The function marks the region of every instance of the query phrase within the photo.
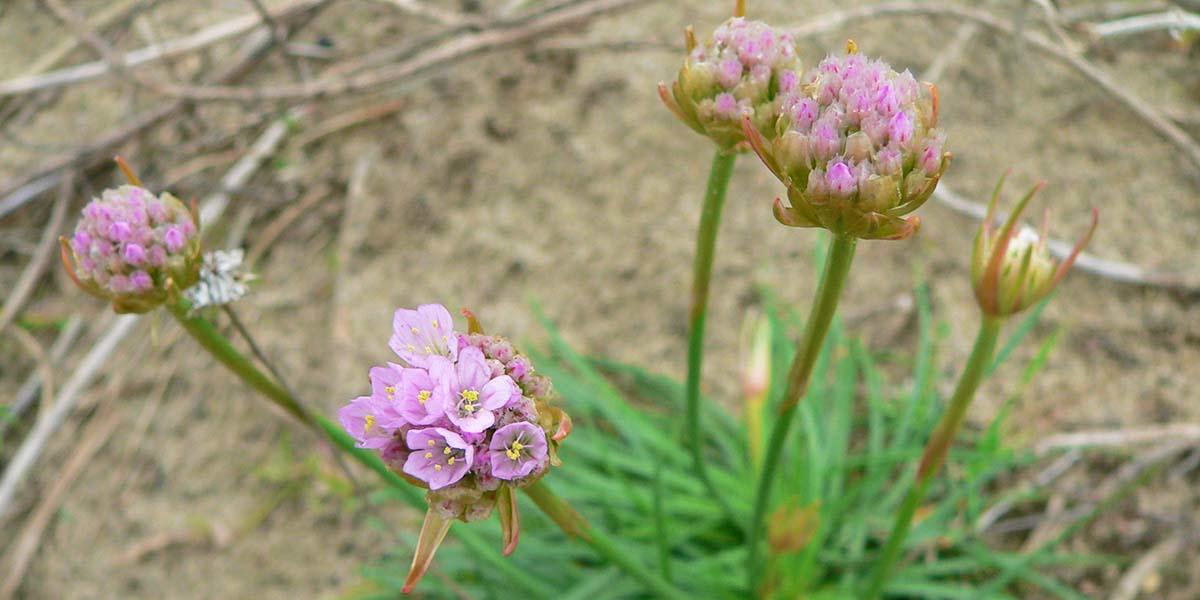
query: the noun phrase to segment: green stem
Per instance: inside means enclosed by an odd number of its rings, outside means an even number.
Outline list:
[[[857,239],[835,235],[831,241],[823,273],[802,339],[798,343],[797,350],[788,374],[786,392],[781,401],[779,416],[772,429],[758,483],[752,516],[749,527],[747,572],[750,594],[757,590],[761,572],[759,561],[759,544],[779,460],[796,409],[806,391],[811,374],[836,310],[843,286],[853,260]]]
[[[685,392],[687,440],[692,457],[695,472],[714,501],[718,503],[728,518],[734,522],[738,521],[720,489],[714,483],[708,471],[703,452],[703,439],[700,422],[700,391],[706,319],[711,276],[717,236],[726,193],[736,158],[736,153],[717,150],[712,160],[696,243],[696,249],[693,267],[693,282],[689,322],[688,360]]]
[[[951,444],[992,359],[1002,323],[1001,318],[984,316],[970,356],[946,410],[940,419],[927,443],[918,466],[916,478],[897,513],[890,536],[873,570],[863,598],[873,600],[880,595],[900,555],[905,540],[911,528],[913,516],[923,500],[934,476],[943,464]]]
[[[690,597],[677,589],[664,579],[647,568],[626,549],[619,548],[614,541],[601,531],[594,528],[564,500],[559,497],[542,482],[538,481],[522,489],[542,512],[548,516],[568,537],[577,538],[587,544],[599,555],[644,585],[657,597],[675,600],[686,600]]]
[[[188,315],[189,307],[183,300],[178,303],[167,303],[167,308],[191,336],[204,348],[248,385],[306,425],[325,436],[337,447],[376,474],[388,485],[401,493],[406,503],[420,510],[427,509],[427,504],[420,489],[410,484],[390,469],[375,452],[356,447],[354,439],[338,425],[322,415],[309,412],[288,391],[257,368],[222,335],[211,322],[202,317]],[[511,582],[537,598],[552,598],[557,592],[522,571],[509,561],[503,560],[476,532],[458,527],[453,533],[456,538],[490,566],[505,574]]]

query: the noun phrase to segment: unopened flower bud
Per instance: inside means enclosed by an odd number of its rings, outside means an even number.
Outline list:
[[[197,282],[200,265],[200,246],[194,214],[169,192],[157,196],[138,185],[125,185],[104,192],[86,206],[70,240],[61,240],[63,260],[71,277],[85,291],[111,302],[118,313],[145,313],[167,300],[168,285],[182,291]]]
[[[748,118],[767,138],[774,137],[775,119],[780,113],[780,95],[792,93],[800,87],[799,64],[793,39],[789,35],[758,21],[749,21],[739,15],[730,19],[717,28],[703,46],[698,45],[690,29],[687,33],[688,54],[676,80],[670,88],[664,83],[659,86],[660,95],[664,103],[680,120],[699,133],[713,140],[722,149],[733,150],[744,142],[741,121]]]
[[[826,228],[839,235],[865,239],[904,239],[915,233],[920,222],[916,217],[904,218],[928,200],[949,162],[942,135],[935,129],[937,113],[936,92],[932,86],[918,84],[909,72],[897,73],[882,61],[865,58],[851,45],[846,55],[828,57],[803,75],[796,91],[782,95],[774,141],[760,132],[753,122],[743,121],[743,134],[766,165],[788,188],[789,207],[776,203],[775,217],[788,226]],[[808,153],[796,152],[796,148],[808,148]]]
[[[994,317],[1004,317],[1020,312],[1044,298],[1065,276],[1079,254],[1090,240],[1098,224],[1098,211],[1093,210],[1091,225],[1064,260],[1057,265],[1046,245],[1048,223],[1044,221],[1040,234],[1027,226],[1018,229],[1017,222],[1024,209],[1042,185],[1036,186],[1024,196],[1000,230],[994,230],[993,217],[1004,178],[996,187],[989,205],[987,215],[977,234],[972,259],[972,280],[977,301],[985,314]]]

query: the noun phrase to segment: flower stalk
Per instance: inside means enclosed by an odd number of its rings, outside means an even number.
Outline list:
[[[736,522],[731,508],[709,474],[703,454],[703,440],[700,423],[700,391],[706,320],[710,285],[717,238],[726,193],[736,159],[735,153],[717,149],[713,157],[696,240],[696,250],[693,267],[693,282],[689,320],[689,335],[687,365],[687,376],[685,385],[687,440],[695,471],[708,493],[721,507],[727,517]]]
[[[812,372],[836,310],[841,293],[852,263],[857,242],[856,238],[835,235],[831,240],[823,273],[802,339],[798,343],[797,350],[788,374],[786,391],[779,408],[779,414],[772,429],[759,479],[748,534],[747,576],[751,592],[757,589],[762,570],[760,562],[760,540],[782,450],[797,408],[807,389]]]
[[[892,572],[911,527],[914,514],[923,500],[935,475],[944,463],[950,446],[963,421],[967,410],[992,360],[1004,318],[984,315],[973,349],[947,408],[941,417],[925,448],[917,469],[916,479],[897,513],[890,536],[874,568],[862,598],[872,600],[878,597]]]

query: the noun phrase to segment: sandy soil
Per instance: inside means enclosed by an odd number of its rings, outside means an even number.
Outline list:
[[[302,395],[328,411],[366,388],[366,367],[387,357],[386,333],[394,307],[432,301],[473,308],[493,330],[536,342],[540,335],[528,304],[535,299],[577,347],[681,375],[694,228],[711,149],[659,106],[653,84],[673,76],[679,58],[669,51],[515,50],[472,59],[373,96],[409,99],[399,114],[300,148],[289,144],[233,208],[250,207],[249,246],[286,204],[318,186],[330,186],[325,200],[291,226],[258,266],[263,283],[240,309]],[[335,468],[310,436],[291,433],[292,460],[279,458],[289,425],[271,414],[161,318],[145,320],[88,396],[96,412],[115,411],[118,431],[77,480],[37,553],[21,594],[29,598],[290,598],[333,596],[357,582],[356,568],[386,548],[389,539],[329,476]],[[1049,183],[1039,202],[1052,209],[1053,231],[1062,238],[1079,234],[1093,205],[1104,211],[1092,251],[1103,257],[1183,271],[1194,269],[1194,242],[1200,235],[1197,168],[1120,105],[1062,65],[1012,41],[981,32],[952,62],[939,81],[943,122],[956,158],[945,184],[982,202],[1002,170],[1012,167],[1011,197],[1041,178]],[[1035,332],[1039,340],[1060,328],[1065,335],[1049,366],[1018,401],[1013,421],[1016,444],[1064,430],[1200,420],[1200,310],[1191,296],[1116,284],[1078,273],[1069,278]],[[813,232],[786,229],[773,222],[768,204],[781,188],[751,156],[739,160],[722,230],[714,283],[706,387],[728,399],[736,389],[737,331],[763,284],[802,304],[811,296]],[[966,265],[975,223],[933,203],[921,211],[925,227],[912,241],[863,243],[844,301],[854,329],[877,347],[913,348],[915,339],[900,317],[882,311],[923,279],[931,283],[939,319],[950,327],[939,364],[955,373],[968,351],[976,319]],[[11,177],[60,149],[108,130],[156,99],[107,80],[69,89],[22,131],[25,141],[0,147],[0,177]],[[1093,56],[1125,86],[1162,109],[1194,110],[1200,86],[1197,58],[1153,36]],[[853,36],[864,50],[920,73],[960,27],[950,19],[906,18],[854,24],[801,43],[811,62]],[[310,43],[324,36],[347,55],[400,41],[431,28],[376,2],[347,1],[324,13],[299,39]],[[688,22],[704,30],[724,17],[725,3],[659,3],[600,18],[572,39],[674,41]],[[0,79],[10,78],[67,34],[28,2],[0,9]],[[199,127],[228,132],[250,124],[244,106],[207,106],[124,153],[153,180],[175,166],[161,161]],[[49,209],[47,201],[4,222],[0,289],[15,282]],[[1122,511],[1195,521],[1195,474],[1159,484]],[[165,1],[147,17],[161,33],[188,31],[246,12],[246,4],[225,0],[196,11]],[[78,311],[97,321],[101,308],[57,279],[42,288],[26,316],[50,321]],[[19,504],[24,515],[81,435],[73,421],[53,443]],[[811,1],[795,7],[754,1],[754,16],[794,24],[844,3]],[[33,364],[10,337],[0,339],[0,383],[13,391]],[[971,417],[983,421],[995,413],[1018,371],[1012,367],[984,389]],[[1158,541],[1170,524],[1149,517],[1117,544],[1134,554]],[[232,157],[179,182],[178,196],[204,196]],[[1198,583],[1178,570],[1166,572],[1167,598],[1195,598]],[[347,183],[358,165],[366,169],[362,194],[348,199]],[[366,101],[327,103],[310,124]],[[188,541],[187,531],[207,527],[218,532],[211,544]],[[234,146],[203,147],[193,155],[225,152],[252,139],[241,135]],[[286,80],[289,71],[272,58],[268,80]],[[413,516],[390,509],[382,517],[399,527]],[[4,541],[19,530],[20,518],[1,524]],[[189,58],[174,65],[183,74],[205,66]],[[1011,2],[987,5],[1009,15]],[[122,37],[122,48],[144,43]]]

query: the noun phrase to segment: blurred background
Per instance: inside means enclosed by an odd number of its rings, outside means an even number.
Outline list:
[[[259,280],[238,310],[303,399],[329,413],[367,388],[366,368],[388,359],[387,334],[394,308],[432,302],[473,309],[490,329],[534,345],[542,335],[529,306],[536,301],[578,349],[682,376],[693,239],[712,145],[675,121],[659,102],[654,87],[679,69],[685,25],[704,35],[731,13],[732,1],[532,0],[4,0],[0,5],[0,354],[0,468],[54,402],[73,402],[0,516],[0,593],[26,598],[333,598],[354,591],[361,566],[393,548],[394,529],[416,526],[421,516],[391,505],[365,512],[324,446],[267,410],[162,315],[125,320],[70,285],[58,262],[54,237],[71,229],[85,200],[122,181],[110,158],[125,156],[150,188],[197,200],[216,220],[205,224],[209,248],[243,247]],[[1079,498],[1114,471],[1152,459],[1170,467],[1079,538],[1080,547],[1128,555],[1130,563],[1075,583],[1092,597],[1200,598],[1197,509],[1200,454],[1200,274],[1195,247],[1200,231],[1200,7],[1195,2],[1044,0],[928,3],[750,0],[749,16],[794,30],[806,66],[854,39],[862,50],[937,84],[953,164],[912,241],[863,243],[841,306],[848,330],[877,351],[909,354],[915,341],[913,287],[928,284],[944,343],[938,368],[957,374],[978,321],[967,270],[977,211],[1006,168],[1010,202],[1040,179],[1047,183],[1030,214],[1049,209],[1052,237],[1071,241],[1085,229],[1091,207],[1101,208],[1101,225],[1084,264],[1065,281],[1033,334],[1062,336],[1045,370],[1025,388],[1007,368],[983,388],[970,418],[985,424],[1018,388],[1008,438],[1015,446],[1107,446],[1061,481],[1061,495]],[[782,187],[751,155],[739,159],[718,244],[705,389],[733,407],[737,401],[740,328],[767,289],[803,308],[812,294],[814,232],[779,227],[769,209]]]

